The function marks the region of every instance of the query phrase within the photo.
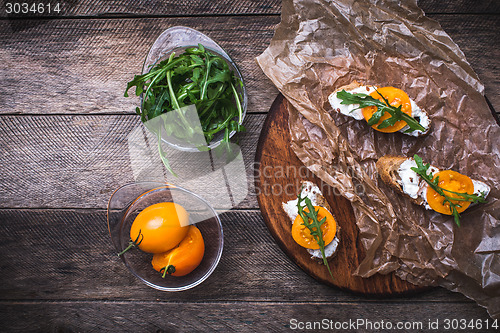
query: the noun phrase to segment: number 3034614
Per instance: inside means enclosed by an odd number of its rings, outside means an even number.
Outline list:
[[[5,5],[5,12],[8,14],[43,14],[45,13],[50,14],[55,13],[59,14],[61,11],[61,7],[60,3],[53,4],[47,3],[29,3],[7,2]]]

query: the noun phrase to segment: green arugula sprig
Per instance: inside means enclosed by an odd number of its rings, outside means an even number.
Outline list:
[[[323,262],[326,266],[331,277],[334,281],[334,278],[325,255],[325,245],[321,228],[321,225],[326,222],[326,217],[318,221],[318,216],[319,208],[317,212],[313,206],[311,201],[308,197],[302,198],[299,192],[297,205],[298,211],[298,215],[302,218],[303,222],[302,224],[309,229],[310,233],[314,238],[319,245],[322,256]],[[304,207],[308,207],[308,212],[304,211]],[[304,200],[306,206],[301,205]]]
[[[425,132],[425,128],[414,118],[401,111],[401,105],[397,107],[391,105],[387,99],[376,89],[377,93],[382,97],[383,102],[369,95],[362,93],[350,93],[344,90],[337,93],[337,98],[342,100],[341,104],[347,105],[354,104],[359,104],[359,106],[352,111],[366,107],[373,106],[377,107],[377,110],[368,121],[368,125],[372,126],[378,123],[384,114],[387,112],[391,115],[391,117],[381,122],[377,127],[379,129],[383,129],[394,125],[398,121],[405,121],[410,128],[404,132],[407,133],[417,131]]]
[[[187,121],[183,107],[195,105],[206,142],[210,143],[216,134],[220,132],[224,133],[222,140],[225,147],[229,148],[229,136],[232,131],[240,132],[246,130],[241,124],[243,117],[243,97],[238,88],[243,86],[243,82],[237,77],[223,58],[206,49],[200,44],[196,47],[188,48],[181,54],[172,53],[169,58],[160,62],[152,67],[150,71],[141,75],[135,75],[132,81],[128,82],[124,96],[128,97],[128,91],[135,86],[135,94],[142,97],[141,107],[136,108],[136,112],[141,116],[141,121],[145,122],[165,113],[175,111],[179,113],[175,124],[164,124],[165,133],[187,142],[195,141],[196,130]],[[162,160],[169,171],[175,175],[161,147],[161,139],[159,142],[159,152]],[[160,139],[161,128],[154,130]]]
[[[432,173],[429,169],[430,167],[430,163],[424,164],[422,158],[415,153],[414,157],[417,167],[410,167],[415,172],[434,190],[440,195],[445,198],[443,200],[443,206],[447,203],[449,204],[450,210],[454,218],[455,223],[460,227],[460,215],[457,209],[462,206],[458,203],[454,202],[463,202],[482,203],[486,202],[485,193],[481,191],[480,195],[464,193],[457,192],[445,189],[439,186],[439,176],[434,178]],[[450,197],[447,193],[458,195],[460,197]]]

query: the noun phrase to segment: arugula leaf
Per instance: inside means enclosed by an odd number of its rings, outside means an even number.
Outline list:
[[[342,99],[341,104],[347,105],[356,104],[360,105],[352,111],[371,106],[377,107],[377,110],[368,121],[368,125],[372,126],[378,123],[382,117],[387,111],[391,116],[376,127],[380,129],[386,128],[393,125],[399,120],[405,121],[410,128],[408,131],[412,132],[417,130],[425,133],[425,128],[414,118],[401,111],[401,105],[397,107],[392,106],[386,98],[376,90],[382,98],[383,101],[376,99],[369,95],[361,93],[350,93],[344,90],[337,92],[337,98]]]
[[[223,141],[228,141],[230,132],[234,130],[239,132],[244,130],[244,126],[237,126],[232,123],[236,118],[241,124],[243,115],[242,96],[237,87],[242,87],[243,83],[233,72],[226,61],[220,56],[208,50],[199,43],[198,46],[185,49],[184,53],[177,55],[173,53],[166,59],[151,67],[150,71],[141,75],[137,75],[127,84],[124,96],[128,97],[128,91],[134,86],[136,96],[142,96],[141,108],[135,110],[141,117],[143,123],[165,113],[181,109],[186,106],[195,104],[206,141],[210,142],[217,133],[224,131]],[[183,116],[182,112],[179,112],[179,123],[172,126],[179,126],[178,131],[170,128],[166,131],[182,139],[188,138],[194,131]],[[159,145],[160,155],[168,170],[173,173],[163,151]],[[187,135],[179,134],[184,131]]]
[[[448,203],[450,207],[450,211],[453,217],[456,224],[460,227],[460,215],[458,212],[457,207],[460,209],[461,205],[454,202],[465,201],[475,203],[486,203],[485,193],[481,193],[480,195],[456,192],[454,191],[448,190],[439,186],[439,177],[434,178],[432,173],[430,169],[430,163],[424,164],[422,158],[416,154],[413,157],[416,163],[417,167],[410,167],[416,173],[434,190],[443,197],[443,204]],[[450,197],[447,193],[458,195],[460,197]]]
[[[302,198],[299,192],[297,205],[298,211],[298,215],[303,219],[303,225],[309,229],[310,233],[314,238],[318,244],[321,252],[324,265],[327,267],[329,273],[333,280],[335,280],[332,273],[325,255],[325,245],[321,228],[321,225],[326,221],[326,217],[325,217],[319,221],[318,216],[319,209],[317,212],[314,208],[311,201],[308,197]],[[307,213],[302,205],[303,200],[304,201],[308,210]]]

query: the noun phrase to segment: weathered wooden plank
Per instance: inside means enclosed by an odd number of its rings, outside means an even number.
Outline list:
[[[102,18],[122,16],[195,16],[208,15],[212,16],[221,15],[266,15],[273,14],[278,16],[281,12],[281,1],[275,0],[245,0],[237,1],[215,0],[211,1],[205,0],[183,0],[179,1],[167,0],[135,0],[131,1],[109,0],[102,1],[82,0],[61,2],[60,12],[52,10],[51,13],[46,5],[42,14],[29,11],[25,13],[17,9],[18,13],[13,12],[8,15],[4,9],[0,13],[0,17],[12,18],[41,17],[98,17]],[[451,2],[436,0],[419,0],[418,5],[427,13],[472,13],[476,14],[483,13],[489,14],[500,13],[500,6],[496,0],[489,0],[474,1],[466,0],[458,0]]]
[[[434,13],[446,13],[450,14],[457,13],[488,14],[500,14],[500,2],[493,0],[483,0],[479,1],[461,0],[452,1],[432,0],[417,0],[418,6],[423,9],[425,13],[429,14]]]
[[[485,94],[496,111],[500,113],[500,16],[488,16],[474,15],[463,17],[464,21],[458,23],[452,16],[442,15],[430,16],[438,21],[444,29],[465,54],[467,60],[478,75],[485,87]],[[472,38],[474,42],[470,43]]]
[[[139,16],[143,17],[148,16],[209,16],[226,15],[266,15],[270,14],[279,15],[281,10],[281,1],[277,0],[241,0],[237,1],[217,0],[133,0],[129,1],[117,0],[103,0],[97,1],[87,0],[71,1],[60,2],[60,12],[54,11],[54,7],[57,2],[52,2],[52,12],[46,5],[44,13],[35,12],[36,14],[31,11],[24,13],[19,9],[14,12],[7,14],[3,7],[0,13],[0,17],[16,18],[37,17],[98,17],[103,18],[121,16]]]
[[[32,20],[0,21],[0,109],[0,113],[21,113],[28,114],[51,113],[129,113],[133,113],[138,103],[138,98],[123,98],[123,91],[127,81],[141,70],[142,63],[149,47],[163,30],[173,25],[186,25],[202,31],[220,43],[240,66],[248,87],[249,99],[248,112],[267,112],[278,92],[255,63],[254,58],[266,48],[273,35],[273,26],[279,22],[279,16],[237,17],[227,17],[132,19],[99,20],[95,19],[53,20],[48,21]],[[500,110],[500,50],[498,43],[499,20],[497,15],[428,15],[440,22],[444,28],[462,49],[486,87],[486,94],[496,110]]]
[[[83,115],[75,116],[65,115],[45,116],[0,116],[0,150],[2,154],[0,161],[0,190],[2,197],[0,207],[95,208],[105,208],[110,196],[117,188],[133,181],[148,180],[164,181],[163,167],[157,153],[156,139],[149,134],[148,146],[142,146],[143,136],[146,132],[137,115]],[[238,207],[243,208],[258,208],[253,183],[253,165],[257,142],[266,115],[249,114],[244,122],[247,131],[234,136],[234,142],[239,141],[248,184],[248,196]],[[192,168],[200,163],[199,155],[191,153],[177,154],[171,159],[172,166],[181,174],[187,168]],[[181,186],[187,183],[179,181],[188,177],[176,179],[169,175],[169,181]],[[151,153],[150,159],[143,156],[147,152]],[[133,135],[138,127],[140,136]],[[145,169],[150,167],[153,171],[146,173]],[[214,179],[213,187],[218,186]]]
[[[0,319],[3,329],[10,331],[29,332],[33,331],[56,332],[94,331],[147,332],[205,332],[209,331],[236,332],[281,332],[291,330],[310,331],[395,332],[436,332],[459,331],[451,328],[446,329],[446,320],[457,319],[460,326],[460,320],[464,319],[467,324],[481,322],[480,332],[498,332],[492,327],[493,321],[484,310],[464,303],[425,304],[392,302],[356,303],[309,302],[303,303],[253,302],[177,303],[158,300],[138,303],[134,302],[10,302],[1,304]],[[473,332],[477,329],[468,329],[464,331]],[[488,322],[489,329],[485,329]]]
[[[266,112],[278,92],[258,67],[254,58],[265,50],[273,34],[273,26],[279,22],[279,16],[264,17],[172,18],[161,19],[67,20],[34,21],[30,20],[10,21],[0,21],[0,113],[133,113],[139,104],[139,97],[124,98],[123,94],[128,81],[141,72],[143,63],[151,45],[164,30],[172,26],[183,25],[198,29],[219,43],[237,63],[245,80],[249,96],[248,112]]]
[[[169,302],[245,301],[316,302],[373,302],[381,300],[373,297],[367,298],[321,284],[310,277],[285,256],[268,232],[259,211],[231,211],[221,215],[225,237],[224,251],[220,262],[213,274],[202,285],[181,293],[168,293],[155,290],[143,284],[130,273],[116,255],[107,229],[106,214],[105,210],[1,210],[0,212],[0,253],[0,281],[0,308],[3,302],[19,300],[123,300],[150,301],[156,299]],[[470,303],[467,307],[471,309],[478,306],[460,294],[450,292],[440,287],[426,291],[399,297],[385,298],[400,303],[422,303],[447,302]]]

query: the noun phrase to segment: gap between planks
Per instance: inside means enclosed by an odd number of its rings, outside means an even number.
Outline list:
[[[86,20],[84,19],[95,20],[132,19],[139,19],[184,18],[208,18],[231,17],[252,17],[273,16],[280,17],[281,13],[231,13],[223,14],[225,13],[217,14],[206,13],[198,14],[188,14],[184,15],[180,14],[170,14],[161,15],[147,14],[143,15],[139,14],[102,14],[79,16],[75,15],[69,16],[42,16],[20,17],[0,17],[0,21],[16,21],[31,20],[35,21],[42,20]],[[479,14],[469,13],[462,14],[458,13],[432,13],[438,15],[493,15],[490,13],[483,13]]]
[[[0,304],[4,303],[13,304],[39,304],[43,303],[60,304],[80,303],[82,304],[91,303],[126,304],[195,304],[199,305],[208,304],[225,304],[274,305],[323,305],[327,304],[344,305],[369,304],[374,305],[378,304],[383,305],[395,305],[399,304],[404,305],[410,303],[457,304],[470,304],[475,302],[469,299],[459,300],[427,300],[429,299],[420,300],[409,297],[407,300],[403,299],[397,299],[390,298],[386,300],[377,299],[373,300],[368,299],[364,300],[346,301],[297,301],[270,301],[264,300],[260,301],[250,300],[229,300],[207,301],[167,301],[158,299],[154,301],[144,300],[114,300],[92,299],[81,300],[63,299],[25,299],[21,300],[17,299],[4,299],[0,300]]]
[[[174,14],[159,15],[149,14],[144,15],[138,14],[123,14],[101,14],[81,16],[74,15],[72,16],[47,16],[25,17],[0,17],[0,21],[17,21],[30,20],[34,21],[59,20],[102,20],[125,19],[156,19],[167,18],[171,19],[182,18],[208,18],[231,17],[254,17],[271,16],[280,17],[281,13],[238,13],[216,14],[205,13],[201,14],[188,14],[184,15]],[[486,12],[482,13],[466,12],[426,12],[425,15],[431,17],[435,15],[444,16],[500,16],[498,13],[490,13]]]

